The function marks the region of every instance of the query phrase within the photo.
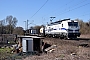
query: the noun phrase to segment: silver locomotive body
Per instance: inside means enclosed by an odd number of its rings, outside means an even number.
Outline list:
[[[76,38],[80,36],[80,31],[79,33],[80,27],[78,21],[71,20],[67,19],[69,20],[65,19],[63,20],[61,20],[54,22],[51,23],[46,25],[44,28],[43,26],[40,30],[40,34],[41,32],[44,36],[54,37],[67,38],[65,39],[70,38]],[[44,33],[45,34],[43,34],[43,33]]]

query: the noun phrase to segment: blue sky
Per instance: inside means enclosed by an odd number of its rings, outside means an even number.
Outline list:
[[[7,18],[5,17],[11,15],[12,15],[12,16],[17,18],[18,20],[17,26],[19,26],[25,28],[25,24],[24,20],[25,22],[28,18],[29,22],[29,23],[33,23],[29,25],[29,27],[31,26],[38,25],[47,24],[45,23],[50,22],[50,17],[55,16],[56,18],[52,21],[54,21],[67,18],[76,19],[78,18],[81,19],[86,22],[90,19],[90,0],[5,0],[0,0],[0,20]],[[47,1],[46,5],[45,3]]]

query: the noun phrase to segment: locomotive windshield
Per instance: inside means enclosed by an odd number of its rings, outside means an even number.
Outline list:
[[[69,27],[78,27],[78,22],[68,22]]]

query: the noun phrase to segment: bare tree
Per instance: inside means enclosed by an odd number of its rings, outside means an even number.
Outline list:
[[[7,16],[6,19],[6,21],[9,26],[10,34],[12,33],[13,28],[15,28],[18,20],[17,21],[16,17],[14,17],[10,15],[11,16]]]
[[[4,19],[0,21],[0,33],[3,34],[4,27],[5,23],[5,20]]]

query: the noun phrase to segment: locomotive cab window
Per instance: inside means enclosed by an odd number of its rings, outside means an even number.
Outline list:
[[[73,27],[78,27],[78,22],[68,22],[68,26]]]

